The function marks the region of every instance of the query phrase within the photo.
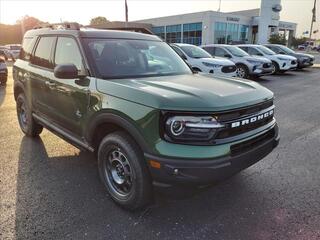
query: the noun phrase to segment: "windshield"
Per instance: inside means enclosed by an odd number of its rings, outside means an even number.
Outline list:
[[[257,46],[258,49],[262,52],[267,55],[274,55],[277,54],[268,48],[264,46]]]
[[[279,46],[279,47],[284,53],[289,54],[296,53],[294,51],[287,47],[283,46]]]
[[[190,74],[192,73],[189,67],[173,49],[167,44],[163,42],[154,41],[119,39],[85,39],[86,44],[100,77],[107,79],[135,77],[135,78],[156,76],[171,75]]]
[[[226,49],[233,55],[237,57],[241,57],[248,56],[250,55],[246,53],[246,52],[239,48],[235,46],[225,46]]]
[[[207,52],[201,48],[196,46],[189,45],[185,45],[183,46],[179,46],[189,57],[194,58],[200,59],[201,58],[212,58],[212,56]]]

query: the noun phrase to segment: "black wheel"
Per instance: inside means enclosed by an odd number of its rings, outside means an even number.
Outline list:
[[[5,86],[7,82],[7,75],[6,77],[2,77],[2,79],[0,76],[0,86]]]
[[[35,137],[39,135],[42,131],[43,127],[37,123],[35,121],[32,116],[32,112],[28,102],[24,94],[22,93],[18,95],[16,103],[17,115],[19,124],[21,129],[24,133],[26,135],[30,137]]]
[[[280,68],[277,62],[272,61],[272,64],[273,70],[272,74],[276,74],[280,72]]]
[[[101,180],[107,189],[110,195],[115,202],[126,209],[135,210],[143,207],[150,203],[152,196],[152,182],[148,168],[143,155],[138,145],[133,141],[129,135],[121,131],[117,131],[106,136],[102,141],[99,147],[98,154],[98,166]]]
[[[242,78],[243,78],[247,79],[249,75],[249,71],[247,67],[245,65],[239,64],[241,65],[237,65],[236,70],[237,77]]]

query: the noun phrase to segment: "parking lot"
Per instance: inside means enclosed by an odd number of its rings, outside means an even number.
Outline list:
[[[306,70],[291,72],[282,75],[263,77],[257,81],[275,93],[276,115],[280,128],[281,138],[280,145],[267,157],[255,165],[228,180],[208,189],[186,194],[174,194],[167,196],[157,194],[154,204],[143,211],[131,213],[121,209],[112,202],[98,178],[97,164],[93,155],[80,151],[49,132],[44,130],[39,139],[32,139],[24,137],[18,126],[13,97],[11,67],[8,85],[4,88],[0,88],[0,183],[0,239],[217,239],[272,240],[270,239],[311,240],[320,239],[320,147],[320,57],[317,56],[317,66]]]

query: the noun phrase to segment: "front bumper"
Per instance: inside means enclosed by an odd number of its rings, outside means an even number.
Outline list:
[[[251,75],[262,76],[267,75],[271,75],[273,72],[273,68],[271,67],[269,68],[257,68],[252,71]]]
[[[171,159],[145,154],[148,163],[152,160],[160,163],[161,168],[156,168],[149,166],[150,171],[154,181],[154,185],[164,187],[169,187],[173,185],[205,185],[220,181],[227,178],[256,163],[267,155],[278,145],[280,138],[278,131],[278,126],[275,124],[273,128],[264,133],[257,136],[252,139],[231,146],[231,150],[229,155],[211,159],[185,159],[173,158]]]
[[[298,62],[298,68],[303,68],[310,67],[314,65],[313,60],[302,60]]]

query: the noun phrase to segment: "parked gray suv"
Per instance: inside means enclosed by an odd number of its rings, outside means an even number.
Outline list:
[[[205,50],[213,56],[226,58],[230,60],[236,64],[237,68],[236,72],[238,77],[243,78],[248,78],[251,76],[259,77],[259,76],[272,74],[273,72],[272,62],[266,58],[260,57],[255,57],[251,56],[244,51],[237,47],[236,46],[220,44],[209,44],[211,45],[206,45],[200,46]]]
[[[270,49],[276,53],[279,54],[288,55],[297,58],[298,62],[298,64],[297,68],[300,69],[308,67],[313,66],[314,62],[314,56],[309,54],[301,53],[296,52],[289,48],[285,46],[278,44],[266,44],[264,46]]]

